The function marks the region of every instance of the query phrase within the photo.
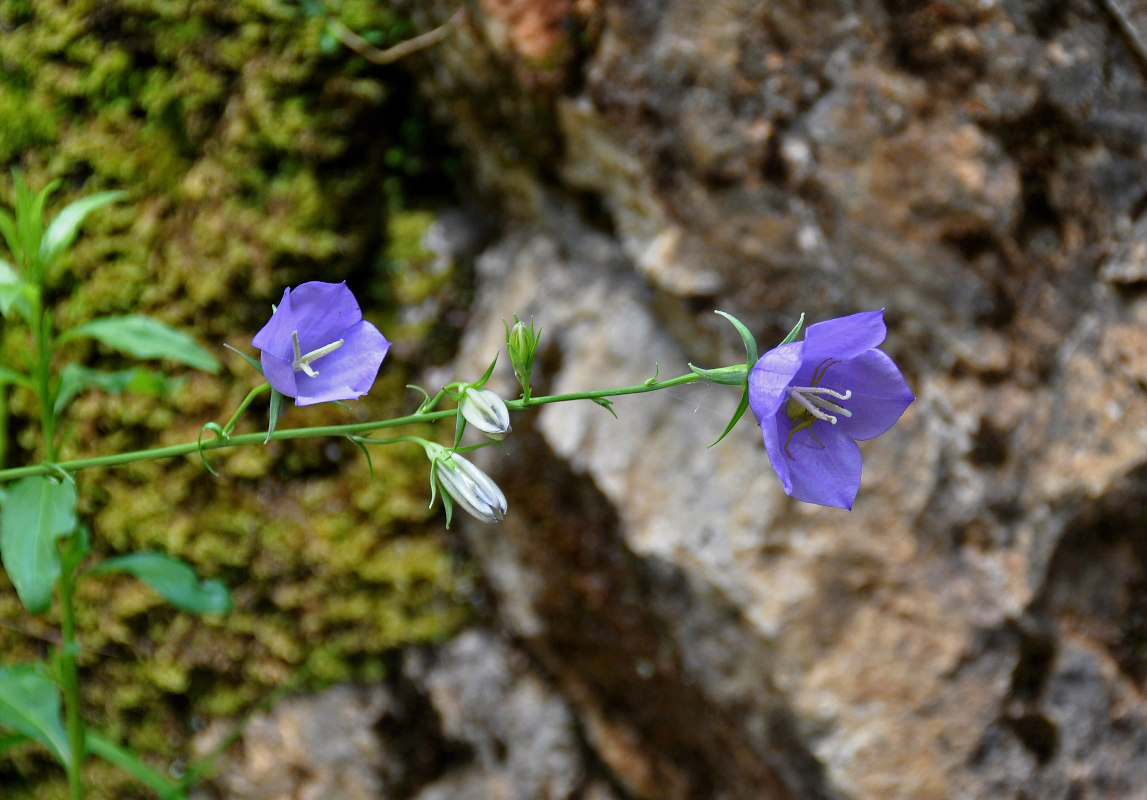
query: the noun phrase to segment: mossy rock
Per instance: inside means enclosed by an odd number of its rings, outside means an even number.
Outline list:
[[[405,72],[374,66],[323,38],[327,13],[381,45],[412,32],[409,23],[373,0],[345,0],[336,4],[209,0],[189,4],[175,0],[43,0],[0,4],[0,116],[0,165],[19,168],[32,188],[65,179],[49,210],[93,191],[122,188],[129,198],[92,214],[74,248],[52,269],[50,294],[58,331],[106,314],[145,312],[188,332],[218,353],[225,366],[218,376],[171,369],[179,385],[166,396],[84,394],[73,403],[60,433],[63,459],[195,440],[206,421],[224,422],[260,377],[221,344],[245,350],[286,286],[313,279],[349,281],[369,318],[397,343],[371,394],[355,405],[286,408],[280,426],[331,424],[393,415],[414,402],[406,387],[429,350],[417,343],[442,338],[437,316],[401,317],[403,305],[441,308],[458,289],[454,276],[434,268],[418,243],[431,218],[425,209],[449,197],[454,161],[423,118]],[[236,610],[227,616],[198,618],[174,611],[150,590],[124,575],[84,579],[77,588],[86,716],[162,771],[185,758],[188,739],[208,716],[238,717],[278,687],[305,673],[309,685],[380,678],[395,647],[446,637],[468,614],[459,589],[468,572],[450,551],[439,511],[428,509],[427,465],[420,450],[408,446],[372,449],[373,477],[360,450],[346,441],[300,441],[210,453],[214,478],[197,457],[84,472],[79,477],[81,515],[92,528],[96,557],[136,550],[161,550],[194,564],[200,576],[220,578],[232,588]],[[0,628],[0,664],[41,658],[57,627],[24,614],[6,578],[0,574],[0,618],[17,622]],[[65,797],[61,772],[35,747],[0,756],[0,784],[11,799]],[[37,416],[32,396],[17,389],[11,394],[7,465],[39,460]],[[95,799],[139,796],[139,789],[122,773],[93,760],[86,774]],[[63,357],[101,368],[124,368],[130,362],[89,342],[73,344]],[[17,365],[27,336],[9,324],[2,333],[0,359]],[[265,424],[265,404],[255,403],[239,430],[253,431]],[[0,178],[0,201],[11,207],[12,182]]]

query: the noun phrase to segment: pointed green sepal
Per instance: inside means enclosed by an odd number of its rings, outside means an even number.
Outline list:
[[[746,326],[733,316],[717,309],[716,313],[724,317],[733,324],[742,338],[746,351],[746,365],[751,368],[755,364],[758,359],[758,349],[754,338]]]
[[[801,330],[806,315],[802,312],[796,324],[785,338],[780,344],[781,345],[788,344],[795,340]]]
[[[746,385],[749,370],[748,364],[744,364],[712,369],[699,368],[690,363],[688,368],[701,378],[710,382],[723,385]]]
[[[270,442],[277,425],[281,413],[284,396],[280,393],[272,388],[269,404],[268,418],[268,428],[266,437],[264,441],[265,446]]]
[[[746,384],[738,407],[724,431],[709,447],[713,447],[721,441],[730,433],[749,407],[749,397],[748,386]]]

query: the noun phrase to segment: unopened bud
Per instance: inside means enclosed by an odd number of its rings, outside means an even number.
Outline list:
[[[500,522],[507,512],[507,502],[503,493],[490,477],[464,457],[441,448],[441,455],[432,456],[435,466],[435,476],[443,491],[472,516],[483,522],[489,523]]]
[[[493,439],[502,440],[511,430],[508,408],[502,398],[493,391],[485,389],[477,389],[469,386],[464,389],[458,408],[467,422]]]
[[[530,392],[529,388],[540,331],[535,331],[532,317],[528,327],[515,316],[515,325],[507,331],[507,348],[515,375],[522,387],[524,397],[529,398]]]

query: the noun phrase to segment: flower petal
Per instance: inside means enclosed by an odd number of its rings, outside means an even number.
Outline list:
[[[771,427],[777,437],[771,448],[767,434],[764,441],[773,467],[781,479],[787,494],[801,501],[827,506],[851,509],[859,488],[862,468],[862,456],[858,445],[849,437],[827,422],[815,421],[812,427],[797,432],[789,442],[787,454],[783,445],[793,427],[791,422],[781,413]]]
[[[291,328],[287,331],[289,339],[290,331],[297,331],[302,354],[325,346],[344,337],[344,332],[363,320],[360,307],[345,282],[335,283],[312,281],[299,285],[292,294],[292,307]]]
[[[915,398],[893,360],[881,350],[869,350],[844,363],[831,368],[831,379],[825,382],[834,388],[851,390],[853,396],[840,404],[852,412],[852,417],[840,417],[836,429],[854,439],[861,440],[870,439],[887,431],[900,417]]]
[[[262,350],[260,359],[265,378],[274,390],[285,396],[296,397],[297,391],[296,374],[289,359],[285,359],[276,355],[269,350]]]
[[[862,312],[813,324],[806,331],[802,356],[804,364],[815,366],[828,358],[845,361],[877,346],[885,340],[887,328],[883,318],[883,309],[873,311]]]
[[[750,406],[759,423],[763,425],[766,420],[772,418],[784,405],[787,399],[784,392],[802,365],[802,342],[795,342],[779,346],[765,353],[751,369],[748,380]]]
[[[265,353],[270,352],[289,362],[293,359],[293,351],[291,339],[292,325],[292,305],[290,288],[286,288],[270,319],[252,340],[252,345]]]
[[[311,365],[317,374],[313,378],[300,372],[294,374],[297,386],[296,404],[300,406],[335,400],[357,399],[368,392],[373,384],[382,361],[391,345],[374,325],[365,321],[360,322],[339,334],[345,341],[340,348],[314,361]]]

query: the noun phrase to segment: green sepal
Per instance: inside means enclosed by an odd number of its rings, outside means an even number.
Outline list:
[[[796,324],[782,342],[778,346],[790,343],[796,339],[803,325],[805,317],[805,314],[802,312]]]
[[[498,356],[496,354],[492,362],[477,382],[470,384],[469,385],[476,389],[483,388],[490,378],[496,365]]]
[[[750,368],[758,361],[758,349],[754,338],[746,326],[733,316],[717,309],[715,312],[730,321],[739,333],[743,341],[746,351],[746,365]]]
[[[713,369],[705,369],[697,367],[690,363],[688,368],[696,375],[709,382],[724,385],[737,385],[742,386],[746,384],[749,371],[748,364],[736,365]]]
[[[247,354],[224,342],[223,346],[240,356],[262,376],[264,374],[261,362],[255,359]]]
[[[749,398],[748,385],[746,384],[743,391],[740,402],[730,421],[722,434],[708,447],[713,447],[721,441],[730,433],[749,407]]]
[[[268,419],[268,428],[267,435],[264,441],[265,445],[269,443],[274,432],[281,414],[283,400],[284,396],[272,387],[269,404]]]

